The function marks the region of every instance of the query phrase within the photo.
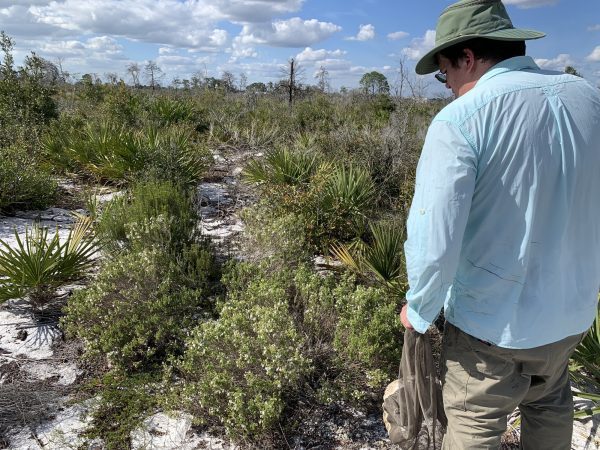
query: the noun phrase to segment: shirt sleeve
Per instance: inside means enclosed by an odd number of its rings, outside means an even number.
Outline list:
[[[407,239],[404,245],[409,287],[406,297],[408,305],[408,319],[417,332],[424,333],[439,314],[456,273],[465,229],[470,210],[477,172],[477,159],[475,151],[456,124],[447,121],[435,120],[429,128],[417,168],[415,191],[407,223]]]

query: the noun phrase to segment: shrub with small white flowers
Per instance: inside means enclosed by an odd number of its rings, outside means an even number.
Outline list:
[[[301,379],[310,371],[310,361],[302,354],[303,340],[296,328],[288,307],[288,300],[285,286],[275,281],[258,278],[249,283],[245,292],[233,292],[221,309],[219,319],[202,323],[192,333],[186,344],[185,354],[178,367],[185,380],[181,392],[184,403],[200,422],[222,424],[231,437],[256,438],[272,429],[277,423],[286,405],[285,395],[299,387]]]
[[[301,265],[295,269],[273,269],[268,261],[262,264],[238,263],[230,266],[223,279],[228,294],[219,306],[219,319],[200,324],[187,340],[185,353],[176,368],[183,382],[173,390],[176,406],[184,404],[200,423],[223,425],[231,437],[258,440],[270,434],[279,423],[285,422],[284,414],[294,414],[294,399],[310,396],[313,401],[330,402],[344,400],[363,400],[367,395],[381,390],[394,375],[398,364],[401,329],[398,318],[396,301],[377,288],[357,286],[352,276],[324,277]]]

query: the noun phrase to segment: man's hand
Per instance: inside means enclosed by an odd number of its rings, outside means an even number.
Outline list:
[[[414,329],[407,316],[408,306],[409,305],[405,304],[402,309],[400,314],[401,322],[405,329],[414,330]]]

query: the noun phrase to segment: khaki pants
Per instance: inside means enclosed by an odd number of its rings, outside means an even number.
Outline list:
[[[442,375],[444,408],[448,419],[448,429],[443,442],[443,450],[470,450],[499,449],[501,437],[507,427],[507,417],[518,406],[521,413],[521,445],[523,450],[567,450],[571,448],[573,424],[573,403],[568,374],[568,362],[570,355],[582,339],[583,335],[570,336],[558,342],[531,349],[518,350],[502,348],[479,341],[447,322],[443,346],[443,366]]]

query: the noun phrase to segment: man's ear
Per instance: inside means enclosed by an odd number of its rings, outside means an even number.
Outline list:
[[[473,71],[474,67],[475,67],[476,59],[474,52],[470,49],[468,48],[463,49],[464,54],[463,59],[469,72]]]

